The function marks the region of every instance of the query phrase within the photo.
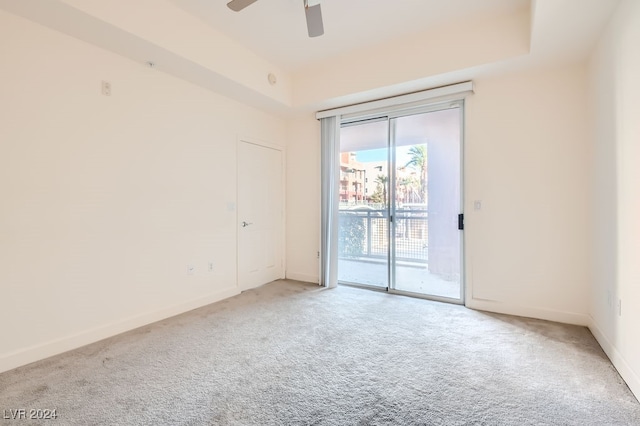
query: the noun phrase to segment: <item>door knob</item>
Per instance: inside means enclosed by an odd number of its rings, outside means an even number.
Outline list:
[[[250,225],[251,225],[253,224],[248,222],[244,221],[242,223],[242,227],[246,227]]]

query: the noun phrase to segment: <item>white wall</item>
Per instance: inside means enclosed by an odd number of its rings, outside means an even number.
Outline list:
[[[591,128],[593,138],[592,181],[593,193],[594,229],[592,241],[592,295],[589,312],[592,320],[590,328],[634,393],[640,396],[640,341],[637,330],[640,323],[640,215],[640,169],[638,165],[640,154],[640,57],[638,50],[640,43],[640,3],[635,0],[626,0],[621,3],[592,56],[589,66],[589,77],[591,100]],[[622,310],[620,315],[617,305],[621,299]]]
[[[0,310],[0,372],[107,336],[236,294],[236,217],[232,207],[236,201],[236,142],[238,134],[282,145],[286,140],[286,123],[281,119],[258,111],[152,69],[9,14],[0,11],[0,293],[3,301]],[[112,82],[112,97],[101,96],[101,80]],[[185,273],[189,262],[197,267],[193,277]],[[205,266],[212,260],[215,272],[208,273]]]
[[[287,255],[287,278],[310,282],[319,283],[319,260],[317,254],[320,249],[320,153],[320,124],[312,114],[288,122],[287,176]]]
[[[588,296],[588,244],[589,227],[587,171],[588,149],[586,124],[586,74],[584,65],[570,65],[558,68],[522,71],[475,80],[475,94],[469,97],[466,104],[465,172],[466,278],[469,289],[467,304],[475,308],[586,325]],[[482,210],[473,211],[473,200],[482,200]]]
[[[465,165],[466,257],[467,279],[470,289],[467,299],[468,306],[494,311],[587,325],[588,283],[588,205],[587,170],[588,149],[586,123],[586,70],[583,64],[550,69],[525,71],[474,80],[477,92],[467,99]],[[289,167],[288,218],[288,270],[317,279],[317,261],[311,257],[315,254],[319,225],[319,194],[309,197],[308,185],[315,177],[308,176],[319,165],[319,128],[314,118],[306,117],[290,123],[288,155]],[[473,212],[473,200],[482,200],[482,211]]]

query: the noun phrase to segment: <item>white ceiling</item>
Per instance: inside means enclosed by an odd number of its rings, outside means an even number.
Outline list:
[[[321,37],[309,38],[307,34],[303,0],[260,0],[238,13],[232,11],[226,6],[227,0],[171,0],[181,8],[198,17],[206,23],[286,70],[293,71],[342,53],[382,43],[414,33],[420,33],[436,26],[453,25],[466,18],[508,13],[530,7],[530,0],[321,0],[325,34]]]

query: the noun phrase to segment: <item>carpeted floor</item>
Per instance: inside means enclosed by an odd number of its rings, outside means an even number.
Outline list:
[[[640,425],[640,405],[586,328],[469,310],[463,307],[344,287],[331,290],[292,281],[278,281],[215,304],[36,363],[0,375],[0,415],[14,409],[57,409],[58,418],[37,424],[66,425],[502,425]],[[36,424],[28,420],[0,419],[1,424],[18,425]]]

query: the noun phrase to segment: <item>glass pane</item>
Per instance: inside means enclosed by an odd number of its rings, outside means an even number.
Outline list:
[[[341,129],[340,142],[341,149],[340,162],[340,200],[338,249],[339,253],[338,270],[338,280],[342,282],[388,288],[388,142],[387,120],[347,126]]]
[[[394,196],[394,234],[392,239],[394,246],[394,289],[431,296],[461,299],[461,234],[457,227],[457,219],[460,209],[460,136],[461,123],[459,108],[433,112],[402,117],[393,120],[395,169]]]

